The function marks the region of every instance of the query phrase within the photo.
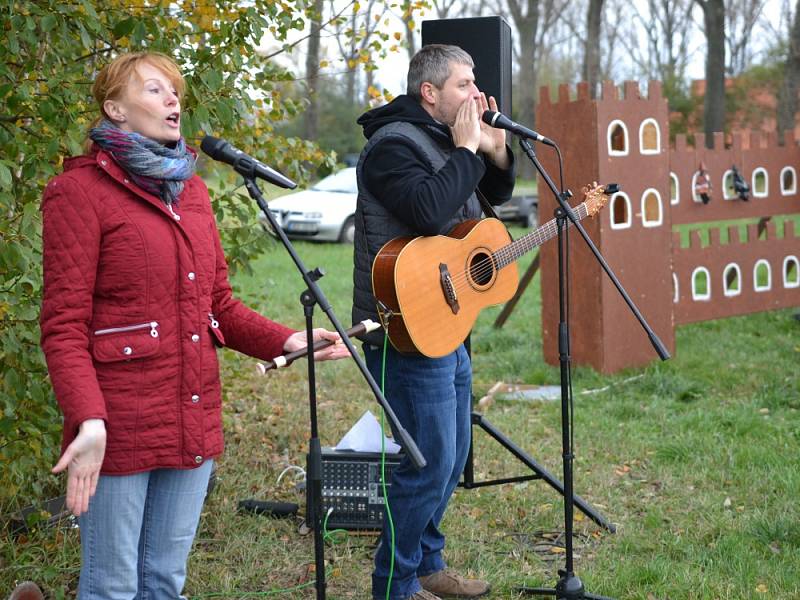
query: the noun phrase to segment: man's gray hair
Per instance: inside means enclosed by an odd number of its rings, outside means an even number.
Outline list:
[[[450,75],[450,63],[462,64],[474,69],[474,62],[471,56],[457,45],[430,44],[422,47],[411,59],[407,78],[407,94],[419,102],[422,100],[420,90],[422,83],[429,82],[440,90]]]

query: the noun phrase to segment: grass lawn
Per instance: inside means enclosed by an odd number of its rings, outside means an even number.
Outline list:
[[[790,311],[778,311],[681,327],[677,333],[677,355],[670,361],[606,377],[585,368],[575,368],[575,490],[618,527],[612,535],[576,512],[576,570],[590,592],[622,599],[800,599],[800,413],[800,324]],[[297,521],[237,514],[237,500],[249,498],[305,502],[294,486],[294,471],[277,481],[285,467],[304,464],[309,433],[305,361],[267,377],[257,376],[252,359],[224,351],[226,453],[219,462],[217,486],[207,502],[189,567],[186,595],[197,598],[315,597],[311,587],[277,593],[313,581],[313,536],[300,534]],[[492,580],[495,598],[521,598],[518,585],[552,586],[563,563],[561,497],[542,481],[457,491],[444,521],[450,566]],[[557,385],[558,370],[542,363],[540,305],[538,276],[503,329],[491,327],[500,308],[483,311],[473,337],[476,396],[480,397],[497,381]],[[0,559],[0,594],[18,580],[33,579],[55,598],[72,596],[77,584],[78,532],[48,529],[11,543],[6,537]],[[497,400],[486,409],[485,416],[555,475],[561,476],[559,403]],[[351,362],[319,364],[319,426],[323,445],[334,445],[367,408],[377,413],[377,405]],[[235,278],[242,296],[265,313],[298,328],[303,326],[299,297],[303,284],[283,250],[277,246],[254,265],[255,275]],[[327,546],[329,599],[368,598],[374,535],[337,534]],[[349,325],[352,247],[301,243],[296,246],[308,268],[321,266],[327,273],[320,283],[341,321]],[[510,454],[476,430],[475,479],[513,476],[526,473]],[[327,324],[317,309],[317,324]]]

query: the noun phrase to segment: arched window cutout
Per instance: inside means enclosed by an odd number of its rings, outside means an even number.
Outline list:
[[[724,173],[722,181],[723,199],[728,200],[732,199],[737,198],[737,193],[734,186],[734,179],[732,170],[728,170]]]
[[[771,268],[769,262],[763,259],[760,259],[755,263],[753,271],[754,290],[757,292],[763,292],[771,289]]]
[[[708,301],[711,297],[711,288],[709,272],[705,267],[696,267],[692,274],[692,299],[696,301]]]
[[[702,204],[703,202],[702,198],[697,192],[697,180],[701,173],[700,171],[696,171],[693,175],[691,184],[692,196],[694,202]]]
[[[672,275],[673,287],[673,303],[678,303],[680,298],[679,293],[679,284],[677,276],[673,271]]]
[[[763,168],[758,168],[753,171],[751,188],[753,197],[765,197],[768,195],[769,183],[767,170]]]
[[[800,287],[800,262],[796,256],[790,256],[785,257],[783,264],[783,284],[785,288],[795,288]]]
[[[735,263],[730,263],[725,268],[723,272],[723,288],[725,297],[730,297],[738,295],[741,293],[741,282],[742,280],[740,267]]]
[[[644,154],[658,154],[660,151],[660,131],[657,121],[652,118],[647,118],[640,124],[639,135],[640,153]]]
[[[610,204],[611,225],[612,229],[621,229],[630,227],[632,218],[631,213],[631,205],[629,197],[623,192],[618,192],[612,196]]]
[[[781,187],[781,194],[786,195],[795,194],[797,190],[797,177],[795,167],[788,166],[783,168],[780,175]]]
[[[609,124],[607,133],[608,143],[608,151],[610,156],[623,156],[629,154],[628,133],[627,128],[623,122],[619,120],[614,120]]]
[[[670,204],[675,205],[679,204],[680,199],[680,195],[679,180],[677,176],[674,172],[670,172]]]
[[[663,212],[661,198],[659,192],[653,188],[649,188],[643,193],[641,201],[641,210],[643,227],[655,227],[660,226],[663,222]]]

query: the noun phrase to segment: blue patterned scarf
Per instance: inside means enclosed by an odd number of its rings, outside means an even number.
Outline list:
[[[195,156],[187,150],[183,137],[178,141],[174,149],[134,132],[124,131],[107,120],[103,120],[98,126],[90,130],[89,137],[101,148],[111,153],[115,160],[130,176],[137,185],[146,191],[161,198],[167,205],[177,204],[177,200],[184,187],[184,182],[193,176],[195,169]]]

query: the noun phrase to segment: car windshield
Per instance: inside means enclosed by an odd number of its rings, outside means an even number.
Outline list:
[[[317,191],[348,193],[357,193],[357,186],[355,168],[347,168],[330,175],[312,186],[311,189]]]

